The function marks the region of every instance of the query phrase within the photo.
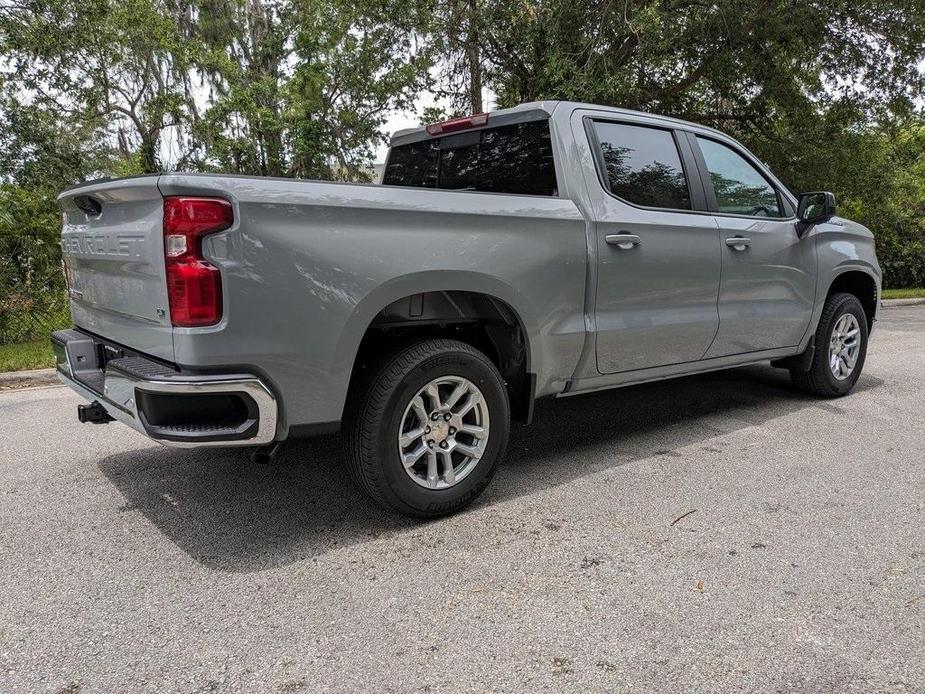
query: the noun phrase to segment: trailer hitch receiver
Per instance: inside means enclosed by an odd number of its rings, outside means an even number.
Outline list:
[[[94,401],[88,405],[82,404],[78,405],[78,418],[81,423],[86,423],[103,424],[108,423],[114,420],[98,401]]]

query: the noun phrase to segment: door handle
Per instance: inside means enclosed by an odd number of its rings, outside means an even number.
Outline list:
[[[751,243],[751,239],[740,236],[735,236],[725,240],[726,245],[736,251],[744,251]]]
[[[641,243],[641,238],[637,235],[625,233],[620,233],[616,234],[609,234],[605,236],[605,240],[608,245],[612,245],[624,250],[628,250]]]

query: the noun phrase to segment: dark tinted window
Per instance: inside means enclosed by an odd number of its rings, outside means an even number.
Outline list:
[[[437,166],[439,158],[439,149],[435,140],[430,140],[414,143],[391,149],[383,180],[385,184],[430,188],[437,188]]]
[[[713,184],[719,211],[732,214],[769,217],[783,217],[776,191],[758,170],[742,156],[730,148],[714,140],[698,137],[697,139]]]
[[[556,177],[548,122],[544,120],[524,123],[483,131],[480,147],[480,162],[479,189],[500,192],[542,195],[557,195]]]
[[[449,189],[461,189],[514,194],[557,195],[556,179],[548,121],[540,120],[450,135],[391,148],[382,184]]]
[[[438,187],[445,189],[455,189],[478,190],[479,174],[481,133],[477,131],[442,137],[438,144],[440,153],[438,175]]]
[[[677,147],[670,131],[646,127],[606,122],[595,122],[595,128],[602,152],[606,179],[613,194],[631,203],[651,207],[674,209],[691,209],[691,203],[687,184]]]

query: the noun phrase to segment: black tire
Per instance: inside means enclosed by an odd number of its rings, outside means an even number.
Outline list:
[[[855,295],[844,293],[836,293],[827,298],[815,336],[815,351],[809,370],[805,371],[791,369],[790,373],[792,381],[800,390],[820,397],[833,398],[844,396],[852,390],[861,374],[865,362],[868,343],[868,329],[867,318],[862,305]],[[829,348],[833,330],[837,323],[847,313],[853,314],[859,327],[860,345],[853,370],[848,377],[840,380],[835,377],[829,364],[830,354]]]
[[[432,339],[401,348],[370,369],[350,390],[343,426],[347,464],[354,482],[378,503],[406,515],[419,518],[435,518],[456,512],[476,499],[489,484],[506,450],[510,427],[510,406],[504,382],[496,367],[483,353],[464,343],[448,339]],[[481,391],[490,416],[490,428],[484,452],[470,472],[456,484],[444,489],[425,488],[413,480],[405,470],[400,458],[397,439],[407,407],[420,390],[433,380],[442,376],[457,376],[468,380]]]

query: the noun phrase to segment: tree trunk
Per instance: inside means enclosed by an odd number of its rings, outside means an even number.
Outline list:
[[[468,0],[468,29],[466,39],[466,58],[469,74],[469,97],[471,113],[481,113],[484,109],[482,97],[482,76],[481,55],[479,43],[478,16],[477,0]]]
[[[159,173],[161,169],[158,160],[157,155],[159,131],[142,133],[138,156],[142,173]]]
[[[278,86],[280,79],[280,57],[267,49],[272,40],[272,34],[276,29],[262,0],[250,0],[249,7],[248,25],[251,53],[250,72],[255,83],[268,79]],[[280,118],[279,97],[274,88],[274,93],[258,98],[259,105],[271,114],[270,123],[265,122],[265,118],[255,118],[251,124],[257,131],[261,157],[260,166],[262,176],[281,176],[284,169],[282,135],[279,124]]]

